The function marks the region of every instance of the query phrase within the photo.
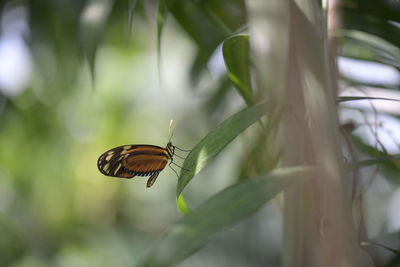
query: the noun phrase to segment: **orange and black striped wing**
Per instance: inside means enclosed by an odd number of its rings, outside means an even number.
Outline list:
[[[114,148],[104,153],[99,157],[98,164],[99,169],[104,175],[123,178],[131,178],[135,176],[151,176],[148,182],[148,187],[152,185],[160,172],[164,169],[168,161],[169,157],[166,149],[158,146],[148,145],[127,145]]]

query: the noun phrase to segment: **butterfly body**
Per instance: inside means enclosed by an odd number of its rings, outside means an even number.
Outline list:
[[[151,187],[154,183],[159,174],[166,166],[170,159],[172,163],[175,148],[170,141],[165,148],[153,145],[140,144],[138,145],[128,145],[116,147],[107,151],[100,156],[98,160],[98,170],[105,175],[109,176],[129,179],[138,176],[150,176],[147,182],[147,187]]]

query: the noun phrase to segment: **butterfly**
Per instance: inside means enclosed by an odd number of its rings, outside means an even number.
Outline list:
[[[166,166],[169,160],[171,161],[169,165],[173,164],[173,158],[175,154],[175,146],[169,141],[165,148],[159,146],[143,144],[133,145],[126,145],[113,148],[103,153],[99,158],[97,164],[99,171],[105,175],[108,176],[130,179],[136,176],[144,176],[142,177],[150,176],[147,182],[147,188],[151,187],[156,180],[159,174]]]

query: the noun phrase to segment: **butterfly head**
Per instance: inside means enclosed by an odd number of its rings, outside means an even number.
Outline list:
[[[166,147],[166,150],[170,159],[172,159],[173,155],[174,157],[175,151],[175,146],[171,144],[173,143],[169,142],[168,143]]]

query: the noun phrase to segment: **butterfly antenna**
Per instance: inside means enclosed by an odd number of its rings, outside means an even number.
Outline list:
[[[170,138],[169,136],[169,141],[170,143],[173,136],[175,129],[175,127],[173,119],[170,120],[169,132]],[[173,146],[177,149],[183,152],[189,152],[192,150],[185,150],[180,148],[176,146]]]
[[[183,157],[175,153],[174,156],[175,156],[181,159],[185,159],[185,157]]]
[[[173,136],[175,128],[175,126],[173,122],[173,119],[170,120],[169,131],[169,142],[170,142]]]
[[[174,147],[183,152],[189,152],[192,150],[185,150],[180,148],[176,146]]]

